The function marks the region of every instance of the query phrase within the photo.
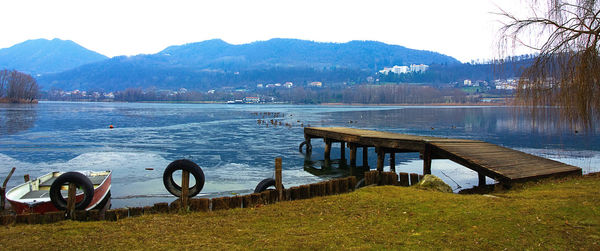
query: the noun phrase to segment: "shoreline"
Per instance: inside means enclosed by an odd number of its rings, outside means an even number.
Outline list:
[[[358,103],[346,103],[336,102],[326,103],[310,104],[282,102],[275,102],[271,103],[252,103],[234,104],[237,105],[279,105],[283,104],[292,105],[307,105],[330,106],[513,106],[508,102],[488,102],[466,103],[420,103],[422,104],[414,103],[390,103],[380,104]],[[133,102],[121,101],[98,101],[76,100],[40,100],[44,102],[83,102],[96,103],[94,102],[103,103],[141,103],[182,104],[227,104],[226,102],[214,101],[137,101]],[[3,102],[0,99],[0,103],[16,103],[14,102]],[[28,103],[38,103],[38,101],[36,100]]]
[[[390,104],[375,104],[353,103],[321,103],[317,105],[330,106],[512,106],[506,102],[499,103],[485,102],[479,102],[477,103],[430,103],[416,104],[412,103]]]
[[[13,104],[37,104],[38,102],[38,100],[36,99],[28,101],[23,99],[16,99],[0,98],[0,103]]]

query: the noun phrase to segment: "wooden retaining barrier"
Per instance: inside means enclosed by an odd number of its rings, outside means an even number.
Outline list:
[[[394,172],[382,172],[374,170],[372,171],[365,172],[364,177],[365,186],[374,185],[383,185],[406,186],[410,186],[418,184],[421,179],[422,179],[422,175],[414,173],[406,173],[402,172],[398,174]]]
[[[188,203],[189,207],[188,210],[192,212],[204,212],[215,211],[239,208],[249,208],[276,203],[280,201],[298,200],[307,199],[316,197],[340,194],[354,191],[357,181],[356,177],[353,176],[349,177],[341,178],[283,189],[282,194],[283,200],[279,200],[279,192],[276,190],[267,190],[260,193],[254,193],[241,196],[220,197],[211,199],[205,198],[189,198]],[[97,221],[101,220],[110,221],[118,221],[126,218],[158,213],[171,214],[182,212],[181,207],[181,199],[178,198],[171,203],[166,202],[156,203],[152,206],[123,208],[105,210],[105,212],[96,209],[87,211],[81,210],[75,210],[72,215],[72,220],[83,221]],[[43,224],[52,223],[65,220],[65,212],[51,212],[42,214],[0,215],[0,225],[29,224]]]

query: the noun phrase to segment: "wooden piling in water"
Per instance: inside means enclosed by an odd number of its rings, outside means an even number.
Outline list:
[[[425,144],[423,155],[423,175],[430,174],[431,174],[432,153],[432,148],[430,144]]]
[[[389,163],[390,161],[390,170],[391,172],[395,172],[396,171],[395,168],[395,152],[391,151],[393,152],[390,152]]]
[[[330,159],[331,147],[332,141],[328,139],[324,139],[325,143],[324,158],[327,161],[331,160]]]
[[[345,143],[346,142],[342,141],[340,143],[340,161],[345,161],[343,162],[345,166],[345,163],[346,158],[345,155]]]
[[[369,164],[368,163],[368,148],[367,146],[363,146],[362,149],[362,165],[364,168],[368,168]]]
[[[385,158],[385,153],[382,148],[378,147],[376,148],[377,156],[377,165],[376,170],[379,171],[383,171],[384,164]]]
[[[348,145],[350,149],[350,166],[352,167],[356,167],[356,160],[357,148],[356,144],[348,143]]]
[[[480,172],[478,172],[478,186],[480,187],[484,187],[486,184],[486,176]]]

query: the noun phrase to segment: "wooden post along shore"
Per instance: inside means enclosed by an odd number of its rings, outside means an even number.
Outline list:
[[[283,201],[284,196],[283,192],[282,175],[282,159],[281,157],[277,157],[275,160],[275,176],[276,188],[278,195],[278,197],[279,201]]]
[[[189,194],[189,171],[185,170],[182,170],[182,175],[181,190],[182,188],[180,200],[181,198],[181,209],[185,212],[188,208]]]
[[[485,185],[487,176],[505,185],[513,183],[548,177],[583,174],[581,168],[504,147],[482,141],[412,135],[361,129],[338,127],[304,127],[304,134],[305,142],[309,142],[315,138],[322,138],[325,142],[325,160],[330,161],[331,143],[336,142],[341,142],[341,159],[345,162],[345,143],[350,149],[350,166],[356,166],[356,147],[362,147],[363,157],[363,166],[368,168],[368,147],[374,147],[377,154],[376,171],[383,172],[385,153],[389,153],[390,168],[392,172],[396,172],[395,159],[395,154],[405,152],[419,152],[423,161],[423,175],[432,173],[432,159],[448,159],[453,161],[477,172],[478,176],[479,186]]]

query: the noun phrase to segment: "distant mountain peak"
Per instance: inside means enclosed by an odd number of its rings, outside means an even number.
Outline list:
[[[0,49],[0,68],[14,69],[29,73],[37,73],[41,74],[45,73],[60,72],[75,68],[82,65],[107,59],[108,57],[93,51],[89,50],[70,40],[64,40],[56,38],[50,40],[41,38],[29,40],[14,45],[8,48]]]

